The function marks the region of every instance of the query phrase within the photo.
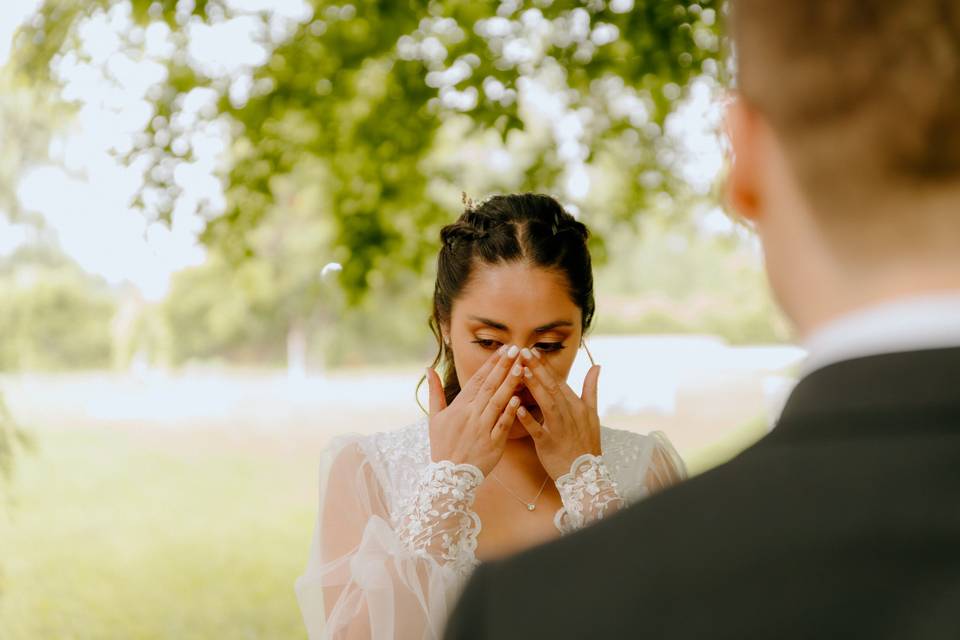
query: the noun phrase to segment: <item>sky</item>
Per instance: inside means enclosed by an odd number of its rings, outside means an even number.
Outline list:
[[[143,129],[152,114],[145,97],[149,88],[165,72],[157,60],[168,54],[171,47],[165,25],[154,25],[143,33],[148,56],[136,62],[120,51],[120,35],[131,28],[128,8],[122,2],[106,15],[87,22],[80,36],[92,64],[67,56],[55,70],[64,81],[64,97],[80,103],[76,121],[50,145],[51,164],[34,168],[23,177],[17,193],[23,206],[41,214],[47,226],[55,232],[63,250],[82,267],[114,284],[133,283],[147,300],[160,300],[167,293],[172,273],[203,262],[206,254],[196,238],[204,223],[197,210],[203,200],[223,207],[222,188],[214,176],[223,162],[227,136],[222,122],[198,126],[207,119],[198,117],[183,123],[195,152],[195,160],[177,170],[173,177],[184,193],[169,225],[151,222],[128,205],[143,179],[144,166],[124,166],[115,155],[129,149],[134,135]],[[241,102],[249,88],[250,71],[265,60],[266,51],[250,37],[258,22],[242,15],[215,27],[192,25],[190,57],[209,74],[232,77],[231,98]],[[668,123],[667,132],[680,139],[684,157],[682,173],[695,189],[708,189],[723,164],[723,154],[715,132],[720,110],[713,89],[705,81],[692,86],[687,102]],[[558,149],[571,155],[563,186],[569,197],[579,200],[590,187],[577,132],[584,126],[556,95],[541,91],[532,93],[536,108],[555,124]],[[273,17],[270,26],[274,36],[310,15],[306,0],[229,0],[234,9],[249,12],[270,10]],[[41,0],[1,0],[0,5],[0,66],[7,61],[14,31],[38,6]],[[27,230],[0,217],[0,254],[10,252],[29,237]],[[187,120],[212,108],[212,96],[199,90],[188,96]],[[718,209],[703,216],[704,229],[719,232],[729,231],[730,221]]]
[[[9,56],[13,35],[18,26],[40,5],[40,0],[5,0],[0,6],[0,66],[6,63]]]
[[[89,68],[75,65],[63,70],[70,78],[65,91],[67,97],[83,97],[77,117],[65,134],[54,139],[50,147],[51,164],[33,168],[23,176],[16,194],[25,208],[41,214],[47,227],[55,232],[62,249],[84,269],[105,279],[112,284],[133,283],[147,299],[158,300],[166,294],[172,272],[202,262],[205,254],[195,239],[199,221],[182,219],[170,229],[148,222],[129,207],[130,199],[140,182],[136,167],[123,167],[110,152],[123,148],[150,115],[143,98],[148,82],[156,76],[157,69],[141,66],[118,69],[122,87],[113,87]],[[39,6],[39,0],[6,0],[0,4],[0,65],[8,60],[14,30]],[[84,44],[96,63],[111,55],[110,47],[118,44],[111,32],[117,25],[92,25],[84,35]],[[9,252],[29,236],[21,226],[8,223],[0,215],[0,251]]]

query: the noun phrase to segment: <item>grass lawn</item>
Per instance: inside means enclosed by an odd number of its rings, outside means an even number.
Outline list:
[[[30,429],[38,446],[36,453],[20,456],[14,487],[15,504],[0,516],[0,636],[5,640],[95,638],[305,638],[292,584],[304,566],[315,515],[316,447],[282,447],[264,438],[239,439],[225,433],[84,427]]]
[[[292,584],[305,565],[316,509],[316,463],[327,435],[288,425],[270,429],[181,424],[167,426],[70,421],[62,418],[27,425],[38,450],[19,456],[13,489],[14,504],[0,514],[0,636],[1,640],[149,638],[192,639],[305,638]],[[754,420],[710,443],[686,450],[690,470],[695,474],[722,462],[761,436],[766,427]],[[658,426],[642,419],[636,424],[617,425],[645,431]],[[667,425],[680,433],[696,424]]]

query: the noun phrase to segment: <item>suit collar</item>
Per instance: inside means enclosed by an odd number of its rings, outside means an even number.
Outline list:
[[[838,362],[817,370],[802,379],[789,397],[775,431],[798,418],[811,417],[842,413],[894,413],[931,410],[960,412],[960,347],[952,347],[869,356]]]
[[[898,299],[852,312],[835,320],[813,333],[804,344],[809,356],[802,367],[802,373],[807,374],[834,363],[880,354],[960,347],[960,290]]]

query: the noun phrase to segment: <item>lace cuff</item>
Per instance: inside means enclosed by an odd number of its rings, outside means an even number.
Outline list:
[[[442,565],[448,566],[458,573],[466,574],[478,564],[475,553],[481,523],[479,517],[472,509],[476,491],[483,480],[483,474],[478,467],[467,464],[455,464],[449,461],[430,462],[424,470],[417,488],[411,498],[401,507],[398,528],[399,537],[409,549],[418,555],[431,556]]]
[[[576,459],[571,466],[571,470],[555,481],[564,506],[555,514],[554,523],[561,534],[568,534],[619,510],[624,504],[616,484],[602,458],[591,454],[584,454]]]

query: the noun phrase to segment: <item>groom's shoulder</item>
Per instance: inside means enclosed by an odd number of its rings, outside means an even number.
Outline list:
[[[644,556],[656,556],[669,547],[697,547],[707,528],[712,530],[714,540],[721,531],[718,527],[731,519],[740,506],[758,496],[762,487],[770,481],[778,459],[782,454],[773,442],[764,442],[763,446],[751,447],[732,460],[653,495],[611,517],[589,526],[574,534],[516,556],[510,562],[498,563],[497,569],[524,574],[531,565],[552,564],[559,558],[567,558],[568,567],[573,571],[582,570],[602,574],[612,569],[614,574],[626,569],[632,558]]]
[[[677,559],[683,559],[682,564],[715,548],[738,543],[750,537],[759,514],[782,512],[785,503],[804,490],[797,485],[797,452],[767,436],[728,462],[666,489],[572,535],[521,554],[492,568],[504,583],[542,574],[545,567],[564,565],[567,574],[585,580],[616,581],[616,576],[636,576],[660,574],[654,579],[637,582],[646,585],[658,583],[669,575],[679,578]]]
[[[648,611],[673,606],[663,595],[683,593],[696,583],[711,546],[734,543],[723,528],[734,530],[728,505],[753,481],[743,473],[743,467],[757,464],[749,454],[652,496],[578,532],[501,561],[484,564],[468,589],[466,609],[479,606],[484,624],[491,630],[487,637],[521,638],[530,635],[545,637],[599,637],[623,634],[633,624],[630,612],[638,611],[638,602]],[[597,621],[565,618],[556,628],[543,620],[551,618],[550,609],[569,607],[596,613]],[[537,594],[530,599],[523,594]]]
[[[541,621],[551,607],[573,606],[598,613],[597,622],[566,621],[563,628],[551,629],[543,637],[599,637],[629,632],[636,616],[646,617],[653,626],[646,629],[657,637],[656,622],[681,614],[677,609],[682,602],[708,597],[732,578],[747,583],[753,577],[738,575],[741,567],[752,566],[751,547],[762,548],[766,518],[778,519],[786,511],[773,484],[790,481],[776,471],[784,455],[775,442],[763,442],[724,464],[656,494],[578,532],[506,560],[485,565],[472,589],[474,602],[484,601],[486,623],[498,628],[489,637],[525,637],[521,633],[525,616]],[[496,627],[508,620],[514,628]],[[523,594],[537,593],[533,601],[525,598]],[[544,631],[530,627],[531,635]],[[523,602],[526,613],[517,608]]]
[[[917,420],[907,421],[914,431],[908,437],[886,425],[874,436],[877,418],[847,416],[810,416],[779,427],[732,460],[659,493],[577,533],[490,566],[483,573],[485,599],[493,610],[514,611],[517,601],[529,608],[574,605],[625,621],[639,617],[687,625],[681,603],[715,603],[705,607],[712,616],[747,615],[747,603],[776,587],[806,598],[829,598],[821,579],[827,570],[843,595],[882,584],[896,573],[914,571],[911,558],[931,551],[960,528],[960,517],[951,509],[960,485],[955,469],[960,456],[960,432],[945,438],[943,429],[924,430],[940,437],[921,437]],[[887,554],[872,573],[843,564],[863,551],[863,542],[891,524],[910,534],[898,541],[899,555]],[[559,629],[557,637],[577,637],[589,629]],[[784,616],[800,615],[785,601],[777,601]],[[524,593],[538,593],[534,601],[517,598]],[[516,621],[521,612],[494,617]],[[950,562],[960,566],[960,554],[951,553]],[[617,635],[620,629],[605,628],[606,633]],[[505,631],[503,637],[519,637]]]

